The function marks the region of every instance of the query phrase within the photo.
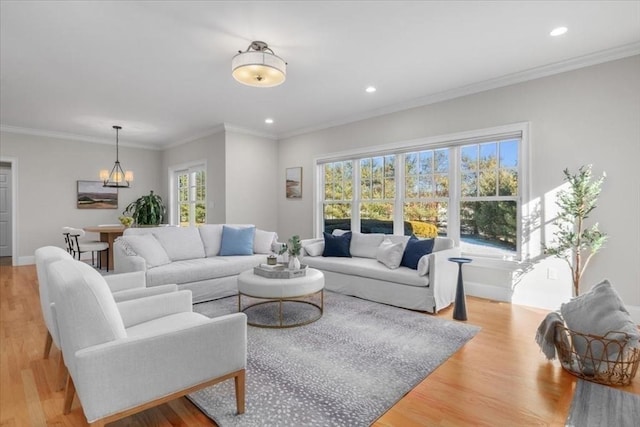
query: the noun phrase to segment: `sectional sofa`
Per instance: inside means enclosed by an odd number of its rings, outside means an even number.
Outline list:
[[[280,246],[277,233],[258,229],[249,224],[207,224],[199,227],[169,227],[129,228],[114,243],[115,270],[119,272],[145,271],[147,286],[177,284],[179,289],[191,289],[195,303],[237,294],[237,275],[267,261],[266,257]],[[350,238],[348,243],[342,242],[345,256],[333,256],[324,249],[327,237],[302,240],[302,263],[322,271],[325,276],[325,289],[395,306],[434,313],[450,305],[455,299],[457,264],[448,261],[449,257],[461,256],[452,239],[436,237],[431,243],[429,253],[415,258],[411,267],[400,265],[414,241],[408,236],[398,236],[379,233],[352,233],[337,229],[332,234],[336,240]]]

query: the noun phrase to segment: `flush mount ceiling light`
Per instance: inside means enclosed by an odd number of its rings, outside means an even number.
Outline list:
[[[121,126],[114,125],[113,127],[116,131],[116,160],[111,172],[105,169],[100,171],[99,175],[101,180],[103,181],[103,187],[120,188],[129,188],[130,184],[133,180],[133,172],[130,171],[124,172],[120,164],[118,156],[119,144],[118,146],[119,140],[118,136]]]
[[[253,41],[244,52],[240,51],[232,60],[232,76],[239,82],[246,85],[256,87],[273,87],[282,84],[286,78],[286,62],[281,58],[275,55],[265,42],[259,41]]]
[[[370,86],[365,89],[367,93],[372,93],[376,92],[377,89],[373,86]]]

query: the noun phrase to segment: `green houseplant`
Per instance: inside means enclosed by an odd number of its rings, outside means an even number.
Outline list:
[[[592,180],[592,165],[581,166],[576,174],[571,174],[568,169],[564,169],[565,181],[569,184],[567,189],[559,192],[555,201],[559,208],[559,214],[554,223],[558,228],[555,234],[554,246],[546,248],[546,252],[565,260],[571,268],[574,296],[579,295],[581,278],[592,257],[602,248],[607,238],[606,234],[600,231],[597,222],[590,227],[586,226],[585,221],[596,207],[596,203],[606,174],[597,179]]]
[[[123,212],[123,215],[133,217],[135,223],[139,226],[157,225],[162,223],[165,215],[166,209],[162,198],[151,190],[149,195],[142,196],[133,202],[129,204]]]

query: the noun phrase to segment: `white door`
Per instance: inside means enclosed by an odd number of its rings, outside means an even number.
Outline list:
[[[11,178],[11,167],[4,166],[0,166],[0,257],[12,256],[12,219],[11,215],[12,209]]]

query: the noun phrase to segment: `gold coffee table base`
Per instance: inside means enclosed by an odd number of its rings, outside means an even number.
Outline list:
[[[281,298],[270,298],[258,297],[241,293],[238,294],[238,311],[247,314],[247,310],[257,306],[271,304],[278,304],[278,318],[279,324],[274,325],[251,322],[247,319],[247,324],[251,326],[267,328],[286,328],[302,326],[312,323],[320,319],[323,315],[324,297],[323,289],[310,294],[293,297]],[[319,311],[318,315],[310,319],[298,323],[284,324],[283,307],[283,302],[290,302],[310,305],[318,309]],[[242,298],[243,296],[255,299],[265,300],[247,306],[242,309]],[[302,301],[300,298],[312,297],[320,293],[320,304],[317,304],[312,301]]]

